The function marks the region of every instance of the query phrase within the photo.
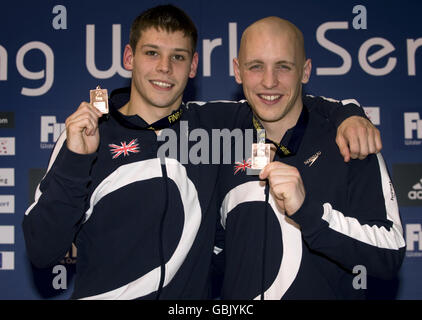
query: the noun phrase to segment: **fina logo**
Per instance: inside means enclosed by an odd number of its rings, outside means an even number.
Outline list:
[[[421,121],[420,116],[419,112],[405,112],[404,115],[404,125],[405,145],[421,145],[422,143],[422,119]]]
[[[55,116],[41,116],[41,124],[40,149],[50,149],[54,148],[55,143],[59,137],[63,130],[65,130],[65,123],[58,123]]]
[[[415,224],[406,224],[406,256],[409,257],[422,257],[422,225],[417,223],[413,223]]]

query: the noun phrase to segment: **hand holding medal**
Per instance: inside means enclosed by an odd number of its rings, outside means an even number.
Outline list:
[[[264,168],[259,175],[260,179],[268,179],[270,190],[279,208],[285,212],[288,216],[292,215],[299,210],[303,203],[306,195],[304,185],[299,172],[297,168],[278,161],[273,161]]]
[[[67,148],[74,153],[83,154],[89,154],[94,153],[98,149],[100,137],[99,138],[98,119],[109,111],[108,104],[107,89],[102,89],[98,86],[96,90],[90,90],[90,103],[84,102],[81,103],[76,111],[66,119],[66,140]]]

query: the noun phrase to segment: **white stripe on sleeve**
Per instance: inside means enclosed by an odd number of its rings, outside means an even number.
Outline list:
[[[403,231],[400,220],[398,206],[396,198],[392,184],[388,174],[384,160],[379,152],[377,156],[380,168],[381,179],[386,211],[388,220],[394,223],[389,231],[383,226],[381,227],[377,226],[361,225],[359,221],[355,218],[349,217],[345,217],[343,213],[332,208],[332,206],[328,203],[323,204],[324,212],[322,219],[328,222],[330,228],[345,235],[367,244],[381,248],[398,250],[406,245],[403,236]]]

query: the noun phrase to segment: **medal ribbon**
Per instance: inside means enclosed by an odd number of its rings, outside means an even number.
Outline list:
[[[159,130],[170,127],[170,126],[179,121],[183,113],[184,109],[184,103],[178,109],[174,111],[169,115],[160,119],[155,122],[151,124],[145,125],[144,126],[136,125],[132,123],[123,117],[123,115],[114,108],[111,108],[110,112],[113,113],[114,117],[123,125],[127,127],[132,129],[149,130]]]
[[[269,139],[265,138],[265,143],[269,143],[273,144],[276,148],[276,152],[281,158],[294,155],[296,154],[298,150],[306,129],[309,120],[309,116],[307,108],[303,105],[302,111],[296,124],[294,128],[291,136],[287,146],[276,142]],[[265,137],[265,132],[262,125],[257,118],[253,114],[253,125],[257,132],[257,138],[258,142],[262,141],[263,137]]]

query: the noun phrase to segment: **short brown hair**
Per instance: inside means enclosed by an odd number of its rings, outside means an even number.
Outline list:
[[[141,32],[153,27],[157,30],[162,30],[168,32],[182,31],[185,37],[189,37],[191,39],[192,49],[192,54],[195,52],[198,35],[196,27],[190,17],[182,10],[172,5],[161,5],[149,9],[143,12],[133,21],[130,32],[129,43],[134,53],[137,44],[141,35]]]

